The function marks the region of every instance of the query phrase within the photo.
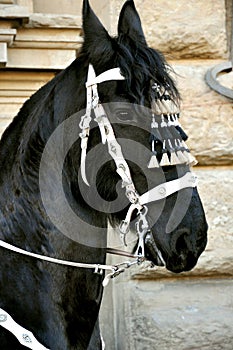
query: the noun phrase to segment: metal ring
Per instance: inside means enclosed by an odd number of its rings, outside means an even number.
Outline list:
[[[233,90],[224,86],[221,85],[217,80],[218,75],[221,73],[228,73],[232,71],[232,63],[230,62],[226,62],[219,64],[212,68],[208,70],[205,77],[206,81],[206,82],[210,87],[210,88],[214,90],[218,93],[222,95],[231,99],[233,99]]]

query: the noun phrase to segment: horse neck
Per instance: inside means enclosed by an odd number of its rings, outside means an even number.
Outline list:
[[[32,96],[30,100],[26,102],[19,113],[4,134],[0,144],[0,157],[1,161],[0,166],[2,170],[0,176],[0,186],[2,194],[0,201],[1,212],[0,213],[0,223],[5,226],[3,237],[13,237],[13,233],[21,239],[20,237],[27,236],[34,237],[38,236],[38,226],[40,226],[40,230],[46,232],[51,232],[52,229],[44,213],[44,209],[40,199],[39,178],[39,172],[40,162],[44,147],[53,132],[63,120],[82,108],[85,101],[85,92],[84,85],[85,77],[79,64],[75,61],[69,68],[61,73]],[[42,239],[43,233],[39,233],[40,239]],[[23,227],[25,232],[21,232]]]

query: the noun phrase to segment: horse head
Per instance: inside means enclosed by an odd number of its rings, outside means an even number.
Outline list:
[[[135,186],[138,196],[144,198],[146,192],[150,197],[153,188],[157,188],[162,193],[167,188],[160,185],[168,183],[171,188],[177,185],[178,181],[190,172],[190,167],[195,161],[185,143],[187,136],[179,123],[179,94],[171,74],[171,70],[161,53],[151,48],[147,44],[139,16],[133,1],[127,0],[121,11],[118,24],[118,37],[111,37],[101,23],[86,0],[83,7],[83,19],[84,43],[82,48],[81,57],[85,57],[86,70],[91,63],[94,71],[94,77],[86,79],[93,79],[105,72],[112,74],[112,78],[97,82],[93,80],[98,91],[98,103],[103,104],[102,114],[108,117],[116,139],[120,145],[129,166],[132,181]],[[156,200],[150,200],[146,202],[148,229],[143,238],[145,242],[145,256],[155,264],[162,265],[174,272],[188,271],[194,267],[207,242],[207,225],[203,208],[196,186],[181,187]],[[101,213],[106,212],[107,217],[113,225],[119,224],[129,213],[129,202],[125,195],[125,184],[120,181],[119,171],[117,171],[117,160],[112,160],[108,153],[106,145],[102,145],[99,128],[91,128],[88,143],[89,150],[93,150],[100,143],[99,150],[86,157],[85,163],[89,188],[84,186],[84,191],[91,202],[98,203]],[[136,220],[137,214],[132,212],[130,216],[131,224],[143,225],[143,221]],[[101,198],[103,199],[103,205],[99,204]],[[110,132],[105,124],[105,131]],[[114,68],[120,70],[112,72]]]

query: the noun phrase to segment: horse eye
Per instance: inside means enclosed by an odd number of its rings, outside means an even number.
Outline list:
[[[117,118],[122,121],[129,121],[133,119],[132,116],[132,114],[127,111],[121,110],[122,111],[117,111],[116,114]]]

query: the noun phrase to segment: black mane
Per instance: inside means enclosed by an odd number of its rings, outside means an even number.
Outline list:
[[[151,82],[156,83],[167,90],[172,98],[177,102],[179,101],[179,93],[173,80],[168,73],[171,69],[167,63],[163,55],[158,51],[131,39],[131,38],[124,34],[120,34],[120,36],[116,39],[117,45],[116,66],[119,66],[123,74],[126,78],[126,89],[128,93],[136,103],[143,104],[145,98],[150,90]]]

